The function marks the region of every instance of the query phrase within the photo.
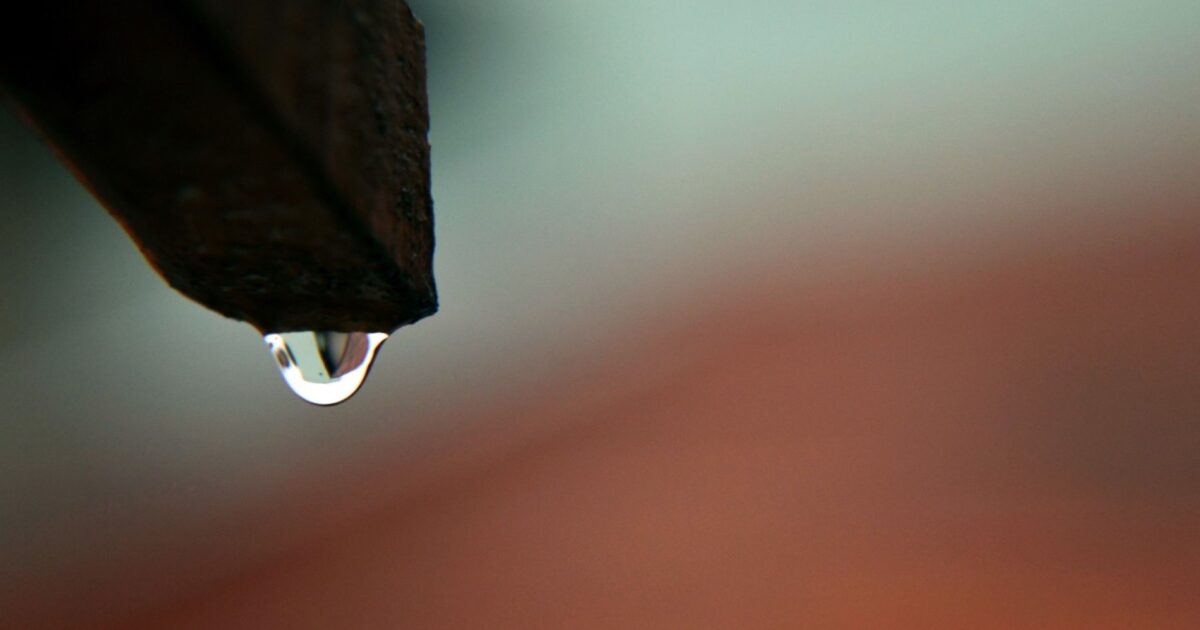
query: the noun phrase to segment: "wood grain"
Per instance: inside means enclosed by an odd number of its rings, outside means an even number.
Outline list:
[[[7,7],[1,30],[0,79],[23,110],[135,240],[150,263],[179,291],[223,315],[249,322],[264,331],[310,330],[389,331],[435,312],[437,303],[432,271],[433,236],[423,30],[402,0],[232,2],[227,0],[183,2],[63,0]]]

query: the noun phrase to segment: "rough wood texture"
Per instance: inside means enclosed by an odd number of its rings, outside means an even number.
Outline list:
[[[431,263],[433,247],[423,29],[402,0],[197,0],[186,2],[64,0],[7,8],[0,27],[0,78],[28,118],[41,128],[79,175],[131,234],[149,261],[173,287],[206,306],[267,331],[319,329],[389,331],[435,312],[437,303]]]

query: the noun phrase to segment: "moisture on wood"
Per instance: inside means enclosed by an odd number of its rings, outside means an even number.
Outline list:
[[[0,81],[25,118],[38,127],[70,166],[129,232],[149,261],[173,287],[211,309],[268,331],[315,330],[387,332],[431,314],[438,308],[432,272],[433,235],[423,28],[402,0],[108,0],[43,0],[6,6],[0,19]]]

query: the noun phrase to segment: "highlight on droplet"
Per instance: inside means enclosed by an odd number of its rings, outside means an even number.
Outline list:
[[[323,406],[335,405],[345,401],[357,392],[365,380],[379,348],[389,335],[385,333],[306,331],[266,334],[264,339],[285,381],[297,396],[310,403]]]

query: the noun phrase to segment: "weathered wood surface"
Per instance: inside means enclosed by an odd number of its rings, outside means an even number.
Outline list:
[[[267,331],[322,329],[389,331],[436,311],[436,292],[432,275],[433,241],[423,29],[402,0],[112,1],[58,0],[7,7],[0,28],[0,79],[27,118],[36,124],[136,241],[148,260],[174,288],[208,307]]]

